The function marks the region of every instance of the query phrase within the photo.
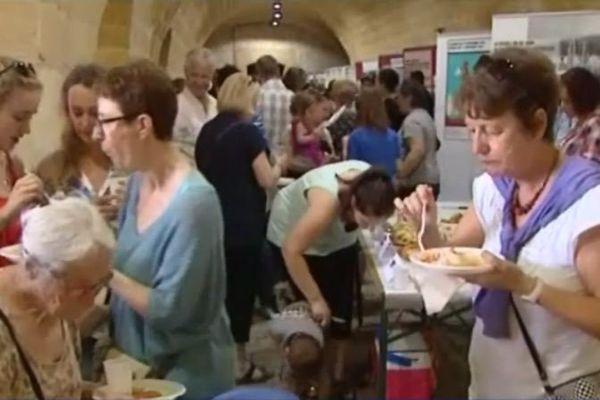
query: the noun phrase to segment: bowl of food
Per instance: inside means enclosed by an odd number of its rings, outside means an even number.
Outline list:
[[[478,248],[462,247],[444,247],[442,248],[434,248],[415,252],[411,254],[410,259],[412,263],[420,267],[435,271],[459,275],[477,274],[490,271],[493,268],[487,263],[483,257],[483,250]]]
[[[180,397],[186,393],[186,388],[179,383],[165,380],[149,379],[145,379],[141,380],[137,380],[132,382],[132,391],[130,395],[112,395],[108,387],[102,387],[96,390],[93,396],[94,400],[123,399],[148,400],[174,400]]]

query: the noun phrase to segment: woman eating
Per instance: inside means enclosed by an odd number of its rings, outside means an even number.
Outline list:
[[[72,69],[63,83],[61,90],[61,103],[66,120],[66,125],[62,137],[62,148],[45,158],[35,170],[45,184],[46,192],[51,195],[60,192],[66,195],[78,195],[87,198],[95,203],[100,211],[108,221],[115,221],[119,210],[121,195],[125,188],[125,179],[116,175],[112,169],[111,161],[102,150],[101,144],[92,136],[96,127],[98,87],[105,74],[104,68],[93,64],[79,65]]]
[[[25,174],[24,167],[20,160],[11,154],[15,147],[22,137],[30,132],[30,123],[32,118],[37,112],[41,96],[42,86],[32,65],[9,57],[0,56],[0,247],[19,243],[21,232],[19,217],[22,211],[31,205],[44,199],[43,185],[40,179],[34,174]],[[0,258],[0,267],[9,264],[8,260]]]
[[[217,193],[201,174],[195,170],[172,142],[173,127],[177,111],[177,99],[169,77],[157,66],[148,61],[139,61],[111,69],[107,74],[98,103],[98,122],[102,137],[102,147],[117,168],[133,173],[125,199],[119,225],[118,243],[114,260],[115,275],[110,285],[113,295],[111,310],[114,330],[113,339],[118,349],[150,367],[166,379],[181,383],[187,388],[186,399],[208,399],[233,387],[234,353],[224,304],[226,283],[223,243],[223,222]]]
[[[593,162],[577,157],[565,157],[553,146],[553,121],[559,101],[558,83],[553,64],[543,54],[530,50],[509,48],[482,57],[471,75],[464,81],[459,97],[474,152],[487,171],[473,183],[473,202],[450,241],[443,241],[437,227],[436,205],[431,188],[420,185],[414,193],[397,204],[401,212],[416,225],[420,227],[423,207],[427,209],[424,242],[427,247],[454,246],[481,247],[492,271],[463,278],[477,285],[474,301],[476,320],[471,341],[469,361],[471,373],[470,397],[479,399],[598,398],[600,394],[600,276],[598,268],[600,261],[600,170]]]
[[[52,201],[49,205],[32,209],[24,215],[22,246],[12,246],[18,249],[3,248],[0,252],[15,262],[0,271],[0,399],[80,399],[83,389],[78,359],[79,355],[79,336],[75,325],[93,305],[95,296],[111,279],[110,261],[114,244],[113,234],[97,210],[81,199],[69,198],[64,200]]]

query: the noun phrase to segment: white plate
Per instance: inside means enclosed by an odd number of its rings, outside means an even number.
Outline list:
[[[186,393],[186,388],[182,385],[173,381],[150,379],[146,379],[140,380],[133,381],[133,389],[140,389],[146,391],[155,391],[160,392],[163,396],[150,398],[153,400],[174,400]],[[93,400],[105,400],[109,397],[93,395]],[[106,391],[108,387],[104,386],[98,389],[101,391]],[[130,397],[134,399],[139,399],[132,396]]]
[[[478,274],[490,271],[492,267],[488,265],[484,265],[482,258],[483,250],[478,248],[460,247],[445,247],[441,248],[435,248],[422,251],[413,252],[410,256],[411,262],[419,267],[452,275],[467,275]],[[447,262],[447,258],[456,257],[456,253],[461,254],[467,257],[472,258],[478,261],[472,265],[467,265],[461,266],[451,265]],[[425,255],[440,254],[440,260],[433,262],[428,262],[422,261]]]

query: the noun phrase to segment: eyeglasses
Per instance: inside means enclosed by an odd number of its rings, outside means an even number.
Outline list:
[[[105,132],[103,126],[106,124],[123,120],[129,120],[135,118],[141,114],[130,114],[102,119],[96,119],[96,128],[93,133],[92,137],[95,139],[103,139],[105,136]]]
[[[498,81],[503,81],[509,79],[514,79],[515,64],[509,59],[501,58],[495,58],[488,55],[482,55],[474,66],[474,70],[477,71],[483,69],[486,71]]]
[[[36,77],[36,71],[32,63],[27,63],[20,61],[14,61],[6,67],[0,71],[0,76],[14,69],[18,74],[22,76],[27,78],[31,78]]]
[[[110,272],[102,278],[99,281],[89,288],[90,292],[95,294],[97,293],[103,288],[108,286],[114,275],[114,273]]]
[[[69,291],[70,295],[74,297],[80,297],[84,295],[88,295],[90,294],[95,295],[99,293],[103,288],[108,286],[114,275],[113,272],[109,272],[108,274],[103,277],[94,284],[89,286],[75,288],[71,288]]]

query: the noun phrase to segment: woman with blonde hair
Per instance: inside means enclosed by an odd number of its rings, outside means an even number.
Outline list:
[[[25,174],[23,164],[11,154],[14,148],[22,137],[30,132],[30,120],[37,112],[41,96],[42,86],[32,65],[9,57],[0,56],[0,247],[18,243],[21,235],[19,216],[24,209],[43,199],[43,185],[39,178],[32,174]],[[0,257],[0,266],[8,265],[8,261]]]
[[[67,76],[62,86],[61,93],[61,103],[66,120],[66,124],[62,137],[62,145],[61,149],[49,155],[37,166],[36,171],[44,183],[46,192],[50,194],[60,192],[66,195],[76,194],[92,200],[97,206],[102,215],[109,221],[116,219],[119,207],[117,192],[121,190],[124,185],[123,179],[118,177],[114,172],[109,158],[102,150],[100,143],[93,136],[97,121],[97,86],[106,74],[103,68],[94,64],[76,66]]]
[[[267,155],[267,144],[259,129],[250,121],[254,114],[258,85],[252,82],[250,77],[242,73],[236,73],[227,78],[218,92],[218,115],[204,126],[196,144],[196,161],[199,168],[216,189],[221,203],[225,225],[225,248],[227,275],[227,288],[226,305],[231,321],[231,330],[237,345],[237,383],[247,383],[261,381],[268,377],[266,372],[252,363],[246,353],[252,319],[254,300],[257,295],[262,258],[262,250],[266,227],[266,189],[274,187],[281,173],[283,160],[272,166]]]

